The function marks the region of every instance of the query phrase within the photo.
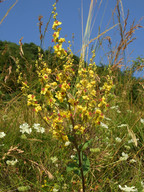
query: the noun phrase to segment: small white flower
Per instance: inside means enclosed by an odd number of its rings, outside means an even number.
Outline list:
[[[128,154],[127,154],[123,152],[122,153],[122,157],[120,157],[120,161],[126,161],[128,158],[129,157]]]
[[[123,127],[127,127],[129,125],[125,124],[122,124],[118,126],[119,128]]]
[[[75,156],[76,155],[74,155],[69,156],[71,157],[72,160]]]
[[[144,123],[144,119],[141,118],[140,121],[143,125]]]
[[[33,127],[36,131],[40,133],[44,133],[45,132],[45,128],[39,126],[41,125],[39,124],[34,123],[33,126]]]
[[[131,110],[127,110],[127,112],[132,113],[132,111]]]
[[[128,140],[129,145],[130,143],[134,143],[134,141],[135,140],[132,139]],[[140,139],[135,139],[138,141]]]
[[[106,117],[104,117],[106,120],[111,121],[111,119]]]
[[[120,143],[122,140],[121,138],[117,137],[115,138],[116,142]]]
[[[60,190],[55,188],[54,187],[53,192],[58,192]]]
[[[65,146],[69,146],[71,143],[72,142],[69,141],[65,142]]]
[[[118,106],[113,106],[111,107],[109,108],[111,109],[118,109]]]
[[[121,111],[119,110],[117,110],[117,113],[121,113]]]
[[[40,125],[39,123],[34,123],[33,126],[34,129],[39,129]]]
[[[100,125],[104,128],[108,129],[108,126],[105,124],[101,122]]]
[[[75,147],[74,149],[72,150],[76,152],[77,151]]]
[[[127,192],[137,192],[138,190],[134,187],[136,186],[129,187],[126,185],[123,187],[122,188],[120,184],[119,187],[119,188],[124,191]]]
[[[144,182],[142,180],[141,183],[141,185],[144,189]]]
[[[28,124],[27,123],[23,123],[25,124],[20,125],[20,132],[22,132],[22,134],[26,133],[30,134],[32,131],[32,130]]]
[[[4,136],[7,135],[3,132],[0,132],[0,138],[6,137]]]
[[[135,163],[137,161],[133,159],[132,160],[131,158],[130,163]]]
[[[8,160],[6,161],[7,165],[15,166],[14,165],[18,162],[17,158],[16,160],[10,160],[12,161]]]
[[[52,162],[52,163],[56,163],[58,159],[55,155],[54,157],[52,157],[50,158]]]

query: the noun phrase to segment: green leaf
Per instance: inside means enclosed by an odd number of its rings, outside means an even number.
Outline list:
[[[78,167],[78,164],[75,162],[70,163],[68,164],[66,170],[68,171],[66,172],[70,172],[73,171],[75,174],[80,176],[80,171]]]
[[[87,174],[90,169],[90,162],[88,157],[84,154],[83,157],[83,162],[82,166],[84,174],[85,176]]]
[[[75,140],[74,136],[68,135],[68,138],[70,142],[73,142]]]
[[[84,145],[83,143],[79,145],[79,149],[83,151],[86,150],[89,146],[93,139],[89,139],[91,140],[86,141]]]

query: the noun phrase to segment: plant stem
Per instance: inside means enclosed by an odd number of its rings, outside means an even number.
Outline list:
[[[83,192],[85,192],[85,183],[83,170],[82,163],[81,151],[78,149],[77,149],[79,161],[79,167],[81,172],[81,176],[82,182]]]

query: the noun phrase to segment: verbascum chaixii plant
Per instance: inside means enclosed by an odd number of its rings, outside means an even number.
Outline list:
[[[22,86],[22,90],[27,96],[27,105],[32,107],[35,112],[41,116],[48,126],[48,130],[52,133],[53,137],[63,143],[63,146],[68,146],[64,143],[70,142],[72,143],[77,152],[77,156],[74,159],[75,163],[68,165],[67,170],[72,170],[81,177],[82,181],[83,191],[85,191],[85,182],[84,175],[88,172],[90,167],[90,163],[88,158],[85,154],[84,151],[88,146],[92,139],[89,134],[89,130],[98,129],[100,123],[103,121],[105,112],[106,112],[109,106],[108,102],[110,93],[113,86],[113,81],[111,77],[111,68],[109,65],[109,75],[106,76],[106,80],[102,87],[99,87],[100,79],[97,74],[97,69],[96,65],[94,61],[95,57],[95,51],[92,51],[92,57],[89,64],[86,68],[80,67],[78,71],[78,75],[77,79],[75,83],[73,83],[73,79],[75,75],[75,72],[73,68],[73,55],[70,42],[67,52],[63,47],[63,43],[65,42],[65,38],[60,38],[61,22],[57,20],[57,16],[55,4],[54,3],[52,14],[53,14],[54,22],[52,27],[53,31],[53,38],[52,40],[54,44],[53,48],[55,55],[58,60],[58,65],[56,69],[52,71],[48,66],[44,59],[43,55],[41,52],[41,48],[39,48],[38,58],[35,65],[37,74],[41,89],[40,91],[30,92],[28,84],[22,80],[22,75],[18,64],[18,70],[19,74],[18,82],[22,81]],[[62,69],[58,68],[61,64]]]

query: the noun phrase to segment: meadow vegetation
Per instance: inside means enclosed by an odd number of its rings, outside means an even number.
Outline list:
[[[58,191],[63,192],[101,192],[136,191],[140,192],[144,191],[144,98],[144,79],[134,77],[134,72],[143,69],[143,58],[138,57],[131,66],[127,67],[122,71],[121,67],[124,63],[123,54],[129,43],[133,41],[133,33],[141,25],[132,23],[129,31],[127,31],[127,17],[122,28],[120,19],[119,0],[116,7],[120,28],[121,40],[114,49],[108,54],[109,63],[98,65],[95,64],[96,51],[94,47],[91,52],[89,61],[86,60],[86,49],[94,40],[83,43],[80,57],[74,55],[71,49],[71,43],[69,40],[67,50],[63,49],[63,44],[66,43],[66,39],[61,37],[60,33],[62,24],[57,15],[55,2],[50,18],[54,19],[52,28],[53,32],[52,41],[54,45],[47,50],[44,50],[33,43],[23,45],[21,39],[18,46],[13,43],[0,41],[0,152],[0,192],[7,192],[17,191],[42,192]],[[39,17],[39,26],[41,45],[44,40],[47,24],[43,34],[41,28],[42,24],[42,17]],[[95,40],[103,37],[107,32],[102,33]],[[111,45],[111,37],[106,37]],[[89,16],[91,18],[92,11],[90,8]],[[90,7],[91,9],[94,1],[91,1]],[[90,33],[86,29],[85,34]]]

